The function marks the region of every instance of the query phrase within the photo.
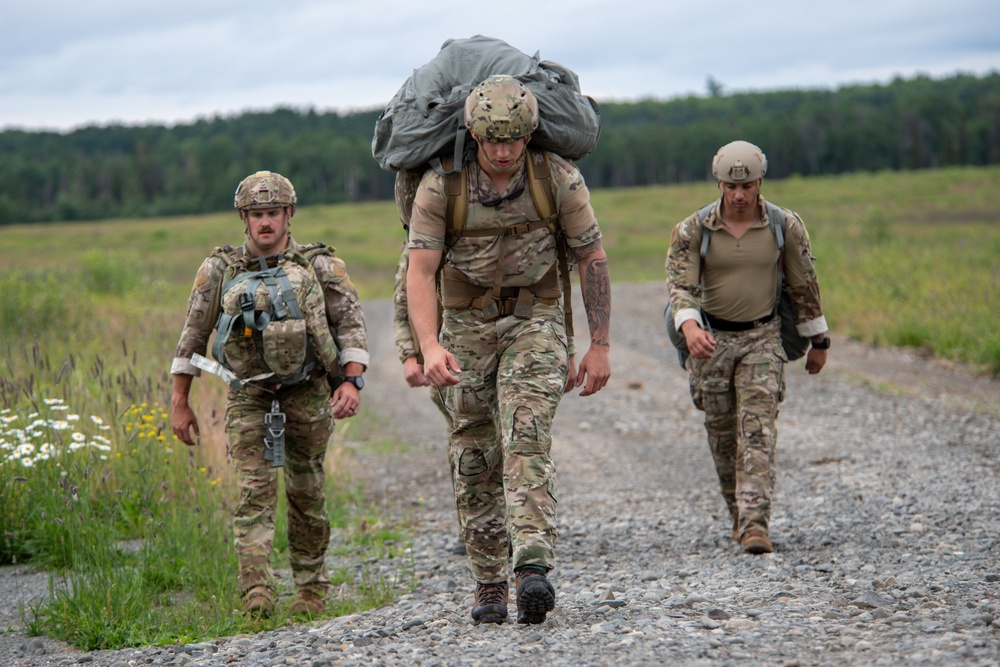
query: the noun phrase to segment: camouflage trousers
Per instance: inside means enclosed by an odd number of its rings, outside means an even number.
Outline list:
[[[286,416],[284,482],[287,505],[287,524],[290,564],[295,587],[308,587],[320,592],[329,584],[324,562],[330,535],[330,527],[324,493],[325,473],[323,463],[333,426],[329,384],[324,378],[301,385],[279,390],[280,409]],[[264,457],[265,413],[270,412],[272,395],[254,388],[230,393],[227,406],[226,427],[229,455],[237,470],[240,494],[234,515],[234,534],[243,593],[260,584],[274,589],[273,575],[269,562],[274,535],[278,485],[278,469],[272,469]]]
[[[508,539],[512,542],[513,566],[536,565],[550,570],[553,566],[556,535],[555,467],[551,458],[551,426],[568,374],[567,344],[561,306],[535,305],[532,318],[502,317],[494,321],[482,321],[479,309],[444,311],[441,344],[457,357],[461,371],[459,384],[446,389],[445,400],[453,421],[449,445],[454,470],[456,503],[467,549],[469,569],[474,580],[484,583],[505,581],[509,574]]]
[[[717,346],[713,358],[706,360],[689,358],[687,363],[692,398],[696,407],[705,412],[705,426],[723,496],[741,536],[751,525],[768,529],[775,479],[776,421],[779,403],[785,398],[784,365],[786,358],[780,340],[779,320],[775,320],[761,327],[743,332],[714,331]]]

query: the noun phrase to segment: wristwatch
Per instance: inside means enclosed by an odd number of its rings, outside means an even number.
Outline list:
[[[811,346],[813,349],[824,350],[828,350],[831,345],[831,340],[829,336],[824,336],[822,340],[818,342],[814,341],[811,341]]]
[[[345,376],[343,381],[353,384],[360,392],[364,387],[364,380],[362,376]]]

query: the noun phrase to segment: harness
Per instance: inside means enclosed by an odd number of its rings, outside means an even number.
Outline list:
[[[224,368],[233,371],[225,351],[225,345],[230,341],[234,328],[244,339],[252,340],[261,359],[269,368],[268,355],[264,348],[264,333],[270,324],[291,320],[304,320],[303,315],[287,273],[281,265],[285,258],[283,253],[268,257],[253,258],[245,262],[247,268],[257,263],[259,269],[249,270],[225,281],[222,286],[220,300],[233,289],[243,285],[244,289],[239,299],[240,312],[235,314],[221,312],[216,327],[217,334],[213,342],[212,355]],[[305,361],[291,374],[280,374],[273,369],[269,372],[255,376],[252,381],[258,381],[273,378],[281,385],[293,385],[305,380],[317,366],[311,340],[306,335],[305,342],[306,348]],[[255,310],[255,296],[260,285],[265,286],[269,294],[270,311]],[[238,262],[228,267],[224,276],[229,275],[232,270],[239,271],[244,262]],[[275,334],[279,339],[274,342],[280,348],[281,344],[290,342],[282,339],[282,333],[276,330]]]
[[[468,194],[465,165],[474,159],[474,150],[466,150],[462,169],[455,170],[445,164],[444,182],[446,234],[445,239],[446,248],[451,249],[460,238],[501,237],[500,252],[491,286],[485,288],[471,284],[463,272],[445,265],[441,272],[442,305],[446,308],[460,309],[479,308],[486,320],[512,315],[524,319],[531,317],[534,304],[557,305],[561,296],[563,301],[567,336],[573,337],[573,326],[568,255],[569,251],[564,232],[558,225],[558,214],[551,176],[549,157],[545,151],[528,148],[526,152],[526,185],[539,218],[501,228],[465,229],[468,213]],[[535,284],[522,287],[506,287],[502,285],[506,246],[504,239],[533,232],[545,228],[556,238],[558,262]]]

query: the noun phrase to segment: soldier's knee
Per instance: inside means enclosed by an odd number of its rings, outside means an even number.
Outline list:
[[[489,473],[490,467],[481,449],[472,447],[466,447],[459,453],[456,469],[457,475],[467,483],[471,483],[483,477]]]

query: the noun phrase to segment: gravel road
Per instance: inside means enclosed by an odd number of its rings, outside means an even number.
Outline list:
[[[26,637],[17,627],[16,603],[44,591],[45,576],[7,566],[0,573],[0,664],[28,667],[47,665],[508,665],[974,665],[1000,665],[1000,382],[910,352],[865,347],[835,336],[828,366],[820,376],[807,376],[800,362],[788,370],[788,395],[779,419],[778,476],[772,532],[776,553],[749,557],[733,542],[698,413],[691,405],[686,379],[662,330],[662,284],[614,285],[611,383],[596,397],[567,396],[554,426],[554,455],[558,470],[560,538],[552,580],[557,590],[556,611],[540,626],[473,626],[469,614],[473,587],[462,558],[447,553],[457,534],[443,442],[443,422],[424,391],[406,388],[392,348],[389,303],[366,303],[374,361],[364,396],[369,418],[376,416],[378,439],[404,442],[403,451],[358,447],[352,463],[373,497],[416,524],[411,562],[418,584],[393,604],[348,617],[194,645],[84,653],[48,639]],[[376,564],[391,574],[395,562]]]

